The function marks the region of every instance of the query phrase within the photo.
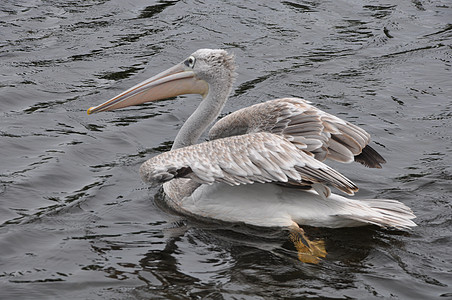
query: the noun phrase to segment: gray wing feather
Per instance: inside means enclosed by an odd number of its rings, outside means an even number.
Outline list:
[[[225,117],[216,123],[209,132],[210,139],[216,139],[236,135],[257,132],[270,132],[282,136],[305,152],[312,155],[321,162],[327,158],[347,163],[355,160],[369,167],[380,168],[385,161],[378,153],[369,146],[370,136],[364,129],[325,112],[313,106],[306,100],[295,98],[284,98],[269,101],[239,110]]]
[[[351,195],[357,188],[353,183],[341,174],[299,149],[303,148],[300,143],[297,147],[282,137],[271,133],[261,132],[262,133],[247,134],[219,139],[178,149],[163,153],[148,160],[140,167],[140,173],[144,181],[154,185],[180,177],[190,178],[198,183],[209,184],[216,182],[222,182],[231,185],[272,182],[295,182],[302,185],[310,185],[314,183],[330,184]]]

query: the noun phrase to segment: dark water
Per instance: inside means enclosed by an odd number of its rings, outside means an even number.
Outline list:
[[[0,298],[5,299],[255,299],[289,298],[356,299],[452,299],[452,208],[451,204],[452,180],[452,4],[449,0],[375,1],[133,1],[7,1],[0,2]],[[154,198],[159,189],[150,189],[140,182],[137,170],[146,159],[168,148],[181,125],[200,101],[198,96],[189,96],[87,117],[86,109],[175,64],[197,49],[217,47],[236,53],[239,74],[234,92],[224,111],[228,113],[242,107],[283,96],[303,97],[314,102],[317,106],[363,127],[373,135],[373,146],[389,161],[382,170],[367,169],[357,164],[343,166],[330,163],[362,187],[356,198],[376,197],[397,199],[414,209],[419,226],[409,233],[387,231],[372,227],[334,230],[307,228],[308,235],[325,240],[329,255],[317,266],[297,262],[295,250],[284,232],[243,227],[227,228],[218,224],[197,224],[160,208]]]

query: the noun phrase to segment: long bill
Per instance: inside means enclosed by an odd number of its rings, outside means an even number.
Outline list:
[[[203,80],[198,79],[192,70],[187,70],[182,63],[177,65],[150,78],[138,84],[107,101],[97,106],[89,108],[87,112],[89,114],[117,109],[152,101],[164,99],[184,94],[199,94],[205,96],[208,91],[208,84]]]

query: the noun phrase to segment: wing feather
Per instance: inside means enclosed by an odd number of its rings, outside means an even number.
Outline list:
[[[211,140],[235,135],[259,132],[270,132],[282,136],[300,149],[322,161],[328,158],[342,162],[357,161],[369,167],[380,168],[385,161],[376,151],[368,146],[371,137],[364,129],[325,112],[313,106],[306,100],[295,98],[283,98],[269,101],[241,109],[225,117],[216,123],[208,133]]]
[[[295,182],[302,185],[310,185],[314,183],[330,184],[347,193],[351,194],[358,189],[353,183],[344,176],[313,157],[298,149],[291,143],[282,137],[274,134],[262,132],[224,138],[182,148],[163,153],[148,160],[140,167],[140,173],[144,181],[154,185],[168,181],[174,178],[183,177],[190,178],[199,183],[206,184],[217,182],[223,182],[231,185],[248,184],[256,182],[276,182],[280,183]]]

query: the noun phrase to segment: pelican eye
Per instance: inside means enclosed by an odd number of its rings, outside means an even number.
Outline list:
[[[196,60],[193,56],[191,56],[185,60],[184,64],[188,67],[193,68],[195,64]]]

